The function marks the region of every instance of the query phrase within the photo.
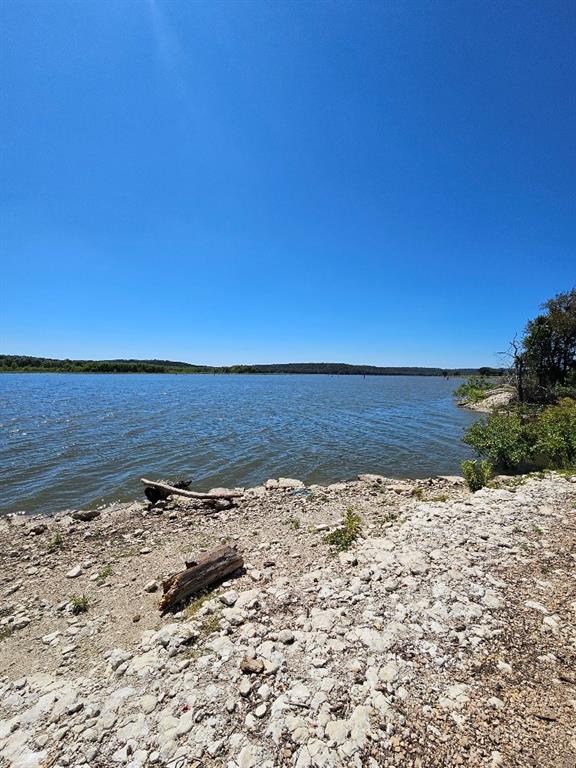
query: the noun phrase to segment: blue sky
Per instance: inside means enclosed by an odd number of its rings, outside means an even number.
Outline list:
[[[576,7],[573,2],[411,2],[220,2],[139,1],[25,2],[1,3],[0,156],[2,277],[0,352],[64,357],[157,357],[208,363],[311,361],[457,366],[491,364],[545,299],[576,284],[575,151]]]

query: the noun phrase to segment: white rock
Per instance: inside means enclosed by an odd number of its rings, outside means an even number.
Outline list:
[[[282,489],[301,489],[305,487],[305,484],[301,481],[297,479],[279,477],[278,480],[278,487]]]
[[[468,700],[468,691],[471,686],[464,684],[455,684],[447,687],[444,696],[439,699],[439,705],[446,709],[461,709]]]
[[[186,712],[180,716],[178,720],[178,724],[176,727],[176,735],[181,736],[185,735],[190,732],[194,723],[193,716],[193,712]]]
[[[262,578],[262,572],[256,569],[253,569],[248,572],[249,577],[254,581],[256,582],[261,580]]]
[[[222,603],[227,606],[230,607],[234,606],[238,599],[238,593],[234,590],[230,590],[222,594],[221,594],[219,598]]]
[[[424,553],[419,551],[408,552],[398,553],[397,557],[400,563],[414,575],[423,575],[427,573],[429,569],[427,559]]]
[[[241,696],[246,697],[250,694],[252,685],[248,677],[243,677],[240,681],[239,688],[239,692]]]
[[[343,744],[348,739],[351,728],[349,721],[345,720],[336,720],[326,723],[326,736],[333,744],[338,745]]]
[[[54,630],[54,632],[44,635],[42,639],[43,644],[48,645],[53,645],[59,638],[60,632]]]
[[[116,670],[123,664],[131,659],[133,654],[120,648],[116,648],[111,652],[109,657],[108,662],[112,670]]]
[[[278,641],[284,644],[292,644],[294,641],[294,634],[291,630],[287,629],[283,629],[277,633],[277,637]]]
[[[158,701],[154,695],[148,694],[143,696],[140,700],[140,708],[145,714],[149,714],[156,708]]]
[[[245,745],[235,759],[238,765],[238,768],[261,768],[263,761],[263,751],[261,747],[254,745]]]
[[[312,695],[309,689],[301,683],[297,683],[287,691],[287,699],[290,704],[301,706],[306,706],[309,702]]]
[[[536,601],[531,600],[527,600],[524,604],[527,608],[537,611],[545,615],[549,613],[548,609],[540,603]]]

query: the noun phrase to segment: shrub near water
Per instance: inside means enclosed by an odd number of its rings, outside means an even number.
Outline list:
[[[505,412],[496,412],[491,414],[486,421],[475,422],[467,431],[464,437],[464,442],[472,446],[480,456],[488,459],[495,465],[504,469],[511,470],[527,459],[530,448],[526,432],[526,427],[519,410]]]
[[[478,376],[472,376],[465,382],[458,387],[454,392],[454,396],[459,399],[468,403],[475,403],[481,400],[486,396],[486,392],[494,386],[493,382],[484,377]]]
[[[461,466],[465,480],[470,490],[474,493],[487,485],[491,477],[492,469],[490,463],[486,461],[467,460],[462,462]]]
[[[566,397],[559,404],[548,407],[541,412],[536,423],[536,428],[534,432],[533,457],[537,462],[542,463],[549,467],[560,468],[568,468],[576,466],[576,401]]]
[[[475,449],[479,456],[487,458],[497,466],[507,470],[515,470],[524,465],[530,465],[542,468],[568,468],[576,466],[576,401],[566,397],[557,404],[543,408],[518,408],[491,414],[485,422],[476,422],[468,430],[463,440]]]

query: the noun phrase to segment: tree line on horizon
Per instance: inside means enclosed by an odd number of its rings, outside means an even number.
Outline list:
[[[61,359],[16,355],[0,355],[0,372],[106,373],[199,374],[312,374],[377,376],[388,375],[443,376],[468,376],[476,374],[487,376],[495,376],[504,374],[506,369],[490,367],[451,369],[431,367],[416,367],[356,365],[340,363],[299,363],[216,366],[198,365],[176,361],[154,359],[150,360],[123,359],[103,360],[81,360]]]

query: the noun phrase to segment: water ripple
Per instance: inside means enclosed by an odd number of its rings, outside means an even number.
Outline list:
[[[189,476],[200,491],[216,485],[253,485],[273,476],[296,476],[308,482],[332,482],[366,472],[413,477],[457,472],[460,460],[470,454],[460,440],[464,429],[476,417],[454,406],[451,394],[456,383],[438,378],[400,377],[272,376],[210,376],[18,374],[0,376],[0,478],[3,490],[1,514],[14,511],[49,512],[116,499],[129,499],[141,494],[140,475]]]

